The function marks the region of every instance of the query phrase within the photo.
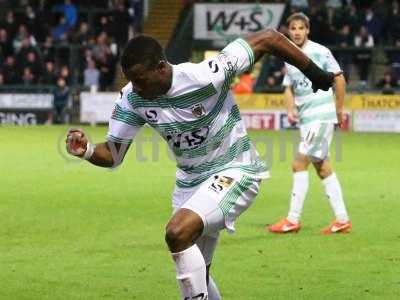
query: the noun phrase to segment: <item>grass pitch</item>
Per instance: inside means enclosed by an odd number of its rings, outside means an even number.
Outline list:
[[[164,242],[164,227],[170,216],[170,197],[174,183],[174,164],[167,156],[164,144],[154,153],[150,142],[144,143],[142,154],[132,148],[122,167],[115,171],[110,171],[65,158],[64,143],[66,127],[0,127],[0,299],[179,299],[173,264]],[[264,183],[256,202],[236,223],[237,232],[234,236],[222,235],[214,260],[212,272],[225,300],[266,299],[399,299],[400,295],[400,184],[400,134],[342,134],[341,161],[333,164],[343,187],[345,198],[354,228],[350,235],[321,236],[318,231],[332,220],[332,215],[321,185],[313,170],[303,220],[304,228],[296,235],[272,235],[264,231],[265,224],[273,222],[286,215],[292,178],[290,169],[292,132],[251,132],[251,138],[258,140],[269,140],[269,145],[258,143],[261,154],[269,153],[272,178]],[[86,128],[94,142],[102,141],[106,132],[106,127]],[[287,149],[281,150],[281,139],[288,140]],[[142,132],[147,138],[153,134],[148,128]],[[137,162],[138,154],[142,155],[148,162]]]

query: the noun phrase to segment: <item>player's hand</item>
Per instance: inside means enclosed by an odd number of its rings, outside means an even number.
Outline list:
[[[336,113],[337,115],[338,127],[342,129],[344,128],[344,120],[345,122],[344,117],[345,119],[343,111],[337,111]]]
[[[81,157],[83,157],[86,151],[88,143],[88,140],[83,130],[79,129],[70,129],[67,134],[66,142],[66,146],[67,152],[74,156]]]
[[[296,110],[291,110],[293,111],[288,111],[288,122],[289,122],[291,126],[293,126],[298,123],[299,119],[298,118],[298,114]]]
[[[339,76],[344,73],[341,71],[337,73],[323,71],[323,73],[312,81],[312,88],[314,93],[318,91],[320,89],[326,91],[333,86],[335,77]]]

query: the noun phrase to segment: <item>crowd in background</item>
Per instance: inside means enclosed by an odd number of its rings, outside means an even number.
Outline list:
[[[80,84],[90,87],[96,87],[101,90],[106,90],[112,87],[114,81],[116,64],[120,50],[127,41],[129,36],[141,30],[143,1],[139,0],[117,0],[81,1],[63,0],[59,1],[33,0],[21,0],[19,1],[8,1],[9,7],[0,12],[0,86],[4,84],[41,85],[61,85]],[[77,51],[79,60],[72,61],[71,51]],[[74,80],[79,82],[70,82]]]
[[[36,84],[66,86],[77,84],[98,89],[103,91],[113,88],[118,58],[121,49],[129,37],[140,31],[143,18],[143,0],[100,0],[96,1],[82,0],[30,0],[8,1],[0,1],[5,8],[0,13],[0,86],[6,84],[20,84],[28,86]],[[311,24],[310,39],[328,46],[332,49],[348,79],[357,78],[361,84],[371,83],[370,68],[373,57],[373,49],[377,46],[385,46],[386,67],[381,78],[374,78],[372,83],[378,88],[389,90],[398,86],[400,75],[400,13],[398,1],[384,0],[274,0],[257,2],[287,3],[287,5],[279,31],[286,34],[288,29],[285,23],[287,16],[296,11],[303,11],[309,16]],[[274,91],[279,88],[284,73],[283,62],[273,58],[268,60],[268,71],[263,82],[266,89]],[[218,0],[207,0],[201,2],[256,2],[253,0],[230,1]],[[247,86],[250,74],[245,74]],[[76,51],[74,56],[70,51]]]

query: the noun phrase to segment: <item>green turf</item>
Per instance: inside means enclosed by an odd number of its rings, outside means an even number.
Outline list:
[[[170,215],[170,196],[174,182],[174,163],[166,158],[166,147],[162,147],[159,162],[151,161],[150,142],[144,147],[148,162],[136,162],[136,151],[131,151],[122,167],[113,172],[84,163],[65,159],[58,149],[58,143],[62,149],[66,127],[34,127],[30,128],[0,127],[0,299],[178,299],[178,292],[173,265],[164,242],[164,227]],[[279,152],[279,142],[282,138],[290,144],[292,133],[252,132],[251,136],[256,139],[267,138],[273,142],[272,178],[264,184],[255,204],[237,222],[237,234],[233,236],[223,234],[214,261],[213,271],[224,299],[240,300],[255,299],[400,299],[400,226],[398,222],[400,211],[400,161],[399,156],[400,136],[393,134],[343,134],[342,161],[333,163],[342,183],[347,204],[355,229],[350,235],[321,236],[318,230],[330,222],[332,215],[320,183],[313,173],[304,215],[304,228],[298,235],[274,235],[263,232],[264,225],[275,221],[286,214],[291,181],[289,148],[285,153],[289,158],[281,162]],[[101,141],[106,132],[105,127],[87,129],[94,141]],[[151,136],[150,130],[144,130],[144,136]]]

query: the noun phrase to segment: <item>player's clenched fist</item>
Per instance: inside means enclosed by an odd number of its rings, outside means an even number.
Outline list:
[[[66,142],[66,146],[67,152],[71,154],[72,155],[82,158],[87,159],[93,154],[93,150],[95,150],[91,146],[83,130],[79,129],[70,129],[67,134]]]

